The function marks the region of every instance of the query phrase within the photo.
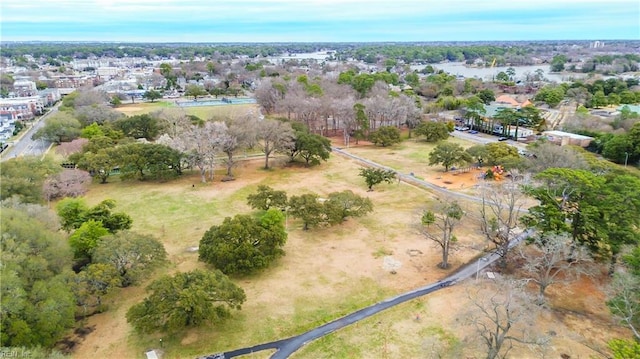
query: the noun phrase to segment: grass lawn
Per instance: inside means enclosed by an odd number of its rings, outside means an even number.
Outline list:
[[[349,189],[373,200],[376,212],[362,219],[351,219],[339,226],[302,231],[300,221],[288,217],[289,240],[285,248],[287,255],[262,274],[234,279],[247,291],[247,301],[240,312],[221,325],[190,330],[183,335],[164,339],[164,349],[171,358],[217,352],[293,335],[422,283],[425,277],[430,280],[442,275],[439,271],[426,272],[410,262],[419,260],[406,254],[409,249],[419,249],[426,253],[430,252],[429,246],[411,230],[410,224],[419,208],[431,200],[431,194],[406,185],[390,184],[381,185],[373,192],[367,192],[362,178],[358,176],[358,165],[335,155],[329,162],[315,168],[293,167],[278,167],[268,171],[260,169],[263,160],[246,161],[237,169],[237,181],[200,184],[197,172],[169,183],[121,182],[114,176],[107,185],[94,184],[86,197],[90,206],[109,197],[117,201],[116,210],[128,213],[134,219],[133,230],[154,235],[163,242],[169,254],[172,265],[156,274],[190,270],[205,266],[197,261],[197,254],[189,251],[189,247],[197,246],[204,232],[227,216],[252,212],[245,202],[247,195],[255,191],[259,184],[266,184],[278,189],[285,189],[289,195],[316,192],[322,197],[331,192]],[[124,318],[127,309],[145,296],[142,287],[124,289],[125,295],[117,295],[110,311],[90,318],[87,323],[97,329],[80,344],[75,356],[82,359],[92,353],[101,356],[131,357],[158,342],[158,336],[140,336],[132,332]],[[407,266],[394,276],[382,269],[383,259],[378,254],[382,247]],[[114,344],[125,340],[126,346]]]
[[[254,104],[237,104],[212,106],[180,107],[173,101],[162,100],[154,102],[142,102],[131,104],[125,104],[120,106],[115,109],[129,116],[145,114],[160,110],[177,111],[183,111],[189,115],[194,115],[202,119],[206,120],[214,118],[238,115],[243,115],[250,111],[255,111],[256,115],[258,112],[258,107]]]
[[[325,198],[331,192],[349,189],[360,195],[370,198],[374,205],[374,212],[363,218],[348,220],[340,225],[303,231],[299,220],[287,218],[289,237],[285,247],[286,255],[265,271],[253,276],[232,278],[246,291],[247,300],[242,309],[225,322],[188,330],[176,335],[138,335],[124,320],[127,309],[144,298],[144,288],[153,278],[138,286],[125,289],[112,296],[110,311],[87,318],[87,325],[96,329],[79,343],[73,357],[78,358],[114,357],[119,358],[143,357],[144,350],[159,347],[159,338],[163,339],[165,358],[188,358],[249,346],[298,334],[390,296],[434,282],[481,253],[484,243],[473,220],[466,221],[455,233],[462,248],[451,255],[452,270],[446,271],[435,268],[440,260],[440,251],[417,232],[414,226],[424,208],[435,200],[432,193],[404,183],[381,184],[368,193],[363,179],[358,175],[360,166],[351,160],[333,154],[329,161],[313,168],[276,166],[270,170],[262,170],[263,159],[245,161],[237,168],[235,181],[220,182],[220,174],[214,182],[201,184],[196,172],[166,183],[144,182],[122,182],[115,176],[105,185],[93,184],[86,197],[91,205],[108,198],[116,200],[116,210],[128,213],[134,219],[133,230],[153,235],[163,241],[172,264],[154,274],[154,278],[162,274],[205,267],[190,248],[196,246],[205,231],[228,216],[251,212],[245,197],[262,184],[287,191],[289,196],[314,192]],[[396,307],[309,344],[296,354],[294,358],[359,358],[388,357],[409,358],[430,356],[428,341],[437,336],[439,346],[456,349],[467,334],[450,314],[463,305],[464,289],[456,286]],[[405,172],[426,167],[426,162],[419,162],[434,145],[408,142],[391,148],[353,147],[349,151]],[[561,347],[576,346],[570,356],[587,357],[594,353],[566,340]],[[396,274],[391,274],[383,265],[388,257],[400,263]],[[569,334],[573,332],[551,318],[555,332]],[[267,358],[272,353],[258,353],[248,358]]]
[[[396,145],[385,147],[379,147],[371,145],[365,142],[361,145],[356,145],[346,149],[347,151],[394,169],[402,173],[410,173],[443,172],[445,167],[439,166],[428,166],[429,158],[428,160],[429,153],[438,145],[435,143],[428,143],[414,138]],[[474,143],[450,136],[447,142],[457,143],[464,148],[472,147]]]

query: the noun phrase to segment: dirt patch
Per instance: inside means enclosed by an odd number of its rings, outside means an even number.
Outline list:
[[[432,172],[418,173],[416,175],[425,177],[428,182],[435,184],[447,189],[454,190],[465,190],[474,188],[483,178],[484,172],[482,168],[479,169],[474,167],[474,168],[457,169],[451,170],[447,172],[433,173]]]
[[[70,354],[74,352],[79,344],[83,342],[87,335],[91,334],[96,328],[95,324],[90,326],[83,326],[75,329],[72,335],[70,335],[64,338],[56,344],[55,349],[65,354]]]

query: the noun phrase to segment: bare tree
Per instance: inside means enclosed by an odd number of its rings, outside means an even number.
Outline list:
[[[92,178],[88,172],[76,169],[63,169],[61,172],[46,179],[43,184],[43,193],[47,201],[58,198],[65,197],[76,197],[82,195],[87,192],[88,188],[87,187],[91,182]]]
[[[482,203],[480,213],[480,222],[481,230],[485,237],[495,245],[496,251],[501,257],[501,265],[506,265],[506,256],[511,246],[513,241],[517,235],[520,216],[524,212],[523,208],[526,198],[525,194],[521,190],[521,181],[510,180],[503,183],[485,184],[481,188]]]
[[[451,202],[447,201],[439,204],[436,211],[425,210],[422,215],[421,219],[420,232],[428,239],[436,243],[442,249],[442,261],[438,266],[443,269],[447,269],[449,265],[448,259],[450,250],[454,249],[457,240],[453,232],[454,228],[460,221],[464,214],[463,210],[457,202]],[[438,231],[434,231],[430,226],[435,225]]]
[[[295,142],[294,132],[290,124],[279,120],[266,119],[259,122],[258,127],[257,139],[265,156],[265,169],[269,169],[269,157],[273,152],[284,151],[294,146]]]
[[[256,117],[253,113],[249,113],[243,116],[235,116],[227,117],[224,121],[227,127],[227,131],[221,142],[221,150],[228,156],[224,161],[227,170],[226,174],[229,178],[233,178],[232,170],[236,163],[234,156],[237,151],[242,148],[252,147],[255,143],[257,134],[257,127],[258,123]]]
[[[539,309],[527,294],[524,288],[526,282],[500,279],[496,280],[497,288],[491,289],[484,287],[470,287],[467,292],[470,301],[469,310],[461,315],[467,323],[475,327],[477,335],[486,349],[486,359],[506,358],[509,352],[513,348],[515,343],[542,345],[547,344],[547,338],[535,332],[535,320]]]
[[[218,156],[223,150],[223,145],[228,138],[228,130],[226,124],[223,122],[214,122],[208,121],[203,127],[203,135],[209,139],[205,141],[204,152],[204,158],[209,170],[209,179],[213,181],[217,155]]]
[[[636,340],[640,341],[640,277],[634,275],[630,273],[620,272],[615,274],[613,280],[610,284],[608,290],[608,298],[607,305],[615,317],[622,323],[630,328],[635,336]]]
[[[283,114],[286,113],[287,115],[287,119],[291,119],[292,112],[298,116],[297,112],[296,112],[299,107],[299,103],[305,99],[306,95],[304,90],[301,84],[296,81],[292,81],[288,83],[282,88],[285,92],[283,96],[276,104],[276,112]]]
[[[55,150],[57,154],[59,154],[66,158],[67,158],[72,154],[81,152],[85,144],[89,142],[86,138],[79,138],[73,140],[69,142],[64,142],[57,146]]]
[[[328,130],[330,129],[334,131],[334,133],[341,129],[343,129],[341,121],[344,117],[348,116],[348,113],[353,112],[353,106],[355,102],[356,95],[355,92],[351,86],[337,84],[336,79],[329,79],[325,77],[321,82],[321,86],[323,90],[323,95],[321,98],[321,104],[320,109],[324,122],[324,129]]]
[[[225,143],[227,134],[227,128],[225,122],[207,122],[201,126],[197,124],[185,124],[189,119],[176,119],[181,122],[180,127],[175,130],[173,136],[165,134],[159,138],[158,143],[163,144],[186,154],[186,158],[190,166],[194,166],[199,169],[202,183],[206,183],[207,179],[207,171],[209,171],[209,179],[213,181],[216,158],[223,150],[223,144]]]
[[[575,149],[570,146],[558,146],[552,143],[547,142],[529,146],[528,149],[530,155],[527,159],[527,164],[528,170],[534,173],[541,172],[549,168],[564,168],[587,169],[588,166],[582,155]]]
[[[322,107],[321,101],[319,98],[302,95],[305,97],[299,98],[295,105],[294,109],[297,119],[305,124],[310,131],[318,131],[322,126],[318,121]]]
[[[263,78],[260,82],[254,92],[256,100],[261,107],[265,110],[266,114],[270,114],[274,112],[276,108],[277,103],[284,98],[285,93],[284,88],[285,90],[284,84],[279,83],[275,85],[271,78]]]
[[[159,125],[162,129],[162,132],[167,134],[173,139],[177,139],[185,132],[189,130],[189,126],[192,126],[192,121],[184,110],[180,108],[168,108],[152,112],[150,115],[155,118],[159,118]],[[182,151],[184,149],[175,148]]]
[[[523,268],[526,278],[537,284],[539,288],[537,303],[542,305],[545,301],[545,292],[548,287],[557,283],[567,283],[573,281],[582,274],[588,274],[588,270],[585,266],[585,264],[593,261],[587,250],[581,246],[576,246],[568,234],[550,234],[552,235],[536,237],[526,249],[520,248],[520,255],[525,261]]]
[[[108,103],[109,97],[106,92],[96,89],[88,87],[85,87],[78,90],[78,94],[76,96],[73,100],[73,108],[77,109],[84,106],[88,106],[104,104]]]
[[[381,81],[377,81],[371,90],[368,97],[363,100],[362,102],[365,107],[366,114],[370,121],[370,130],[372,131],[379,127],[384,125],[391,117],[393,111],[389,94],[389,89],[387,84]]]
[[[125,116],[122,113],[111,108],[103,104],[94,104],[91,105],[76,107],[76,110],[74,111],[74,115],[85,127],[93,123],[102,124],[112,122]]]

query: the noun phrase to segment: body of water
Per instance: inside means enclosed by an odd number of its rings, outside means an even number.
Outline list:
[[[313,52],[309,53],[285,54],[277,56],[267,57],[266,59],[274,64],[278,64],[288,60],[306,60],[310,59],[315,60],[319,62],[325,61],[330,55],[326,52],[334,52],[331,50],[327,50],[325,51]]]
[[[467,66],[462,62],[449,62],[445,63],[433,64],[431,66],[438,70],[442,70],[453,75],[460,76],[467,78],[476,78],[484,80],[492,80],[499,72],[505,72],[510,67],[515,70],[515,80],[526,80],[528,74],[530,78],[535,75],[537,70],[542,70],[544,76],[548,81],[559,82],[565,82],[586,77],[588,74],[578,73],[563,74],[555,73],[550,73],[550,65],[546,64],[537,65],[517,66],[478,67],[471,67]],[[420,71],[428,65],[412,65],[410,69]]]
[[[210,106],[221,106],[225,105],[248,104],[253,104],[257,103],[255,99],[251,98],[222,98],[220,99],[212,100],[208,99],[195,101],[185,101],[177,102],[177,105],[181,107],[187,107]]]

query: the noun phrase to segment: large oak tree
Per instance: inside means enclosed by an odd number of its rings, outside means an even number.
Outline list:
[[[246,298],[243,289],[234,284],[226,275],[219,271],[195,270],[187,273],[178,273],[173,276],[164,276],[151,283],[146,290],[152,293],[141,302],[131,307],[126,314],[127,320],[137,330],[144,333],[159,331],[174,332],[190,327],[198,326],[207,323],[215,323],[230,316],[232,309],[239,309]]]

